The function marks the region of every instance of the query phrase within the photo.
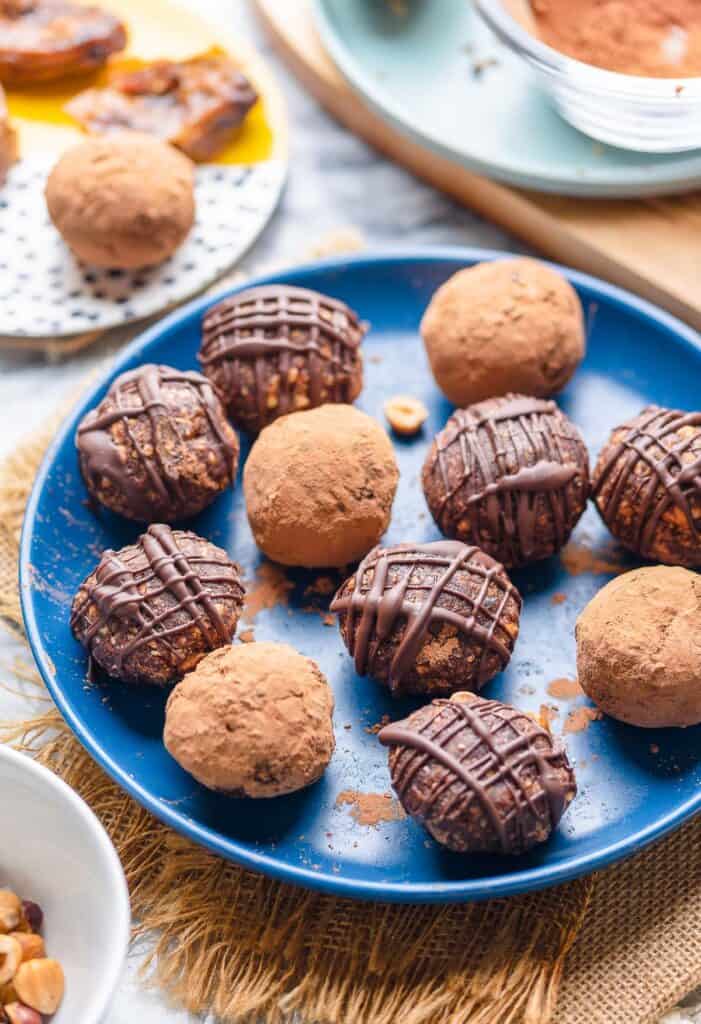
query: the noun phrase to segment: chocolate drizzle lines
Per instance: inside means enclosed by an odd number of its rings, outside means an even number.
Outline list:
[[[449,623],[469,638],[480,642],[481,648],[478,679],[481,686],[491,676],[487,664],[487,654],[494,651],[504,668],[510,659],[510,649],[495,635],[510,597],[520,606],[520,595],[506,577],[502,567],[478,549],[455,541],[442,541],[422,545],[400,545],[384,550],[377,548],[368,554],[357,570],[355,588],[349,592],[343,587],[331,603],[331,612],[347,612],[348,643],[358,674],[372,674],[373,663],[382,642],[389,638],[401,619],[407,619],[407,624],[393,657],[387,682],[391,692],[398,693],[403,678],[413,667],[431,623]],[[450,586],[457,571],[463,571],[480,580],[476,597],[472,598],[466,589]],[[437,603],[442,595],[448,595],[471,605],[470,614],[460,614]],[[495,608],[490,607],[489,593],[492,586],[499,590],[499,599]],[[373,573],[369,589],[363,593],[364,578],[367,573]],[[392,569],[405,569],[396,582],[392,582]],[[422,593],[422,601],[411,600],[409,594]],[[489,622],[486,627],[477,620],[485,616]]]
[[[343,402],[352,400],[351,388],[356,354],[366,329],[346,304],[310,290],[288,286],[272,285],[250,289],[223,301],[208,312],[203,321],[203,340],[199,359],[204,368],[220,363],[225,366],[226,378],[224,389],[227,394],[239,394],[242,384],[241,373],[243,365],[253,361],[259,418],[264,422],[269,416],[266,391],[266,363],[276,358],[279,375],[278,415],[293,411],[295,391],[294,356],[305,355],[309,384],[309,405],[316,407],[324,401]]]
[[[556,549],[566,542],[571,527],[572,503],[567,487],[582,470],[566,458],[566,451],[561,442],[577,438],[558,435],[556,428],[563,429],[567,422],[554,402],[524,396],[508,395],[502,400],[494,400],[454,413],[447,427],[436,439],[436,461],[443,484],[437,519],[442,531],[449,532],[444,518],[449,504],[468,483],[479,480],[480,488],[466,498],[466,505],[475,507],[475,513],[469,517],[470,542],[480,544],[480,512],[484,516],[491,539],[497,545],[505,544],[510,554],[507,564],[518,564],[530,560],[537,552],[537,496],[544,495],[549,505],[556,534]],[[456,480],[452,480],[446,453],[458,445],[462,468]],[[497,428],[507,421],[510,453]],[[514,458],[519,465],[515,470],[511,468]]]
[[[522,712],[497,702],[478,698],[470,703],[452,700],[435,700],[432,707],[441,709],[418,728],[409,720],[386,726],[377,736],[383,745],[404,748],[393,768],[393,783],[400,799],[406,798],[415,779],[424,767],[436,761],[445,771],[436,774],[432,789],[423,798],[419,816],[428,819],[441,797],[453,788],[448,802],[441,807],[441,818],[447,822],[454,811],[462,816],[472,800],[476,799],[491,824],[502,851],[506,853],[532,845],[534,834],[546,834],[556,825],[575,792],[574,783],[565,784],[555,769],[563,765],[565,754],[559,747],[553,747],[550,736]],[[500,786],[505,786],[511,797],[506,815],[501,812],[497,795]],[[537,736],[547,740],[547,748],[538,749],[535,744]],[[520,732],[514,724],[519,718],[525,721],[527,731]],[[447,749],[456,738],[461,741],[457,753]],[[535,767],[539,785],[535,785],[528,770]],[[515,822],[516,835],[508,828],[513,818]]]
[[[216,602],[241,603],[243,593],[236,567],[217,549],[193,535],[172,530],[165,524],[152,524],[133,548],[118,552],[106,549],[94,575],[94,581],[85,584],[71,611],[70,625],[74,633],[81,635],[88,650],[94,637],[114,618],[134,625],[134,632],[115,652],[114,672],[121,673],[127,659],[140,648],[155,641],[165,645],[171,656],[174,670],[178,665],[177,651],[169,642],[174,637],[197,625],[212,648],[230,643],[231,634]],[[86,630],[81,621],[90,604],[97,607],[99,615]],[[145,565],[139,556],[140,552],[145,556]],[[219,591],[212,587],[227,588]]]
[[[125,435],[139,460],[149,484],[165,508],[181,505],[185,500],[174,459],[165,457],[163,440],[167,437],[173,438],[175,450],[186,443],[178,431],[177,419],[173,415],[173,403],[165,396],[166,385],[189,384],[206,418],[230,479],[233,473],[233,462],[237,453],[220,402],[209,381],[199,373],[192,371],[180,371],[164,366],[148,364],[118,376],[100,406],[86,415],[77,430],[76,442],[79,453],[81,472],[97,491],[101,478],[105,478],[126,495],[134,516],[148,521],[153,516],[153,505],[148,499],[144,486],[128,468],[128,461],[123,461],[110,429],[115,423],[122,422]],[[133,420],[148,417],[151,435],[147,446],[140,444],[133,427]]]
[[[701,413],[686,413],[653,405],[646,408],[613,446],[611,453],[598,471],[593,490],[606,522],[612,522],[624,497],[632,504],[640,503],[632,525],[634,532],[632,544],[642,556],[650,555],[655,533],[661,518],[672,505],[678,508],[684,517],[696,542],[701,544],[701,525],[694,519],[689,499],[701,500],[701,455],[685,462],[685,456],[699,440],[698,430],[689,431],[689,437],[680,437],[679,433],[686,427],[701,428]],[[637,473],[642,463],[651,472]],[[604,497],[603,490],[608,483],[610,488]],[[625,492],[633,487],[633,495]]]

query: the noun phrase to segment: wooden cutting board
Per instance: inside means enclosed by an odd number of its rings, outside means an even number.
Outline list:
[[[310,0],[253,0],[275,46],[307,89],[343,124],[395,162],[516,235],[546,255],[592,273],[638,293],[664,307],[701,330],[701,194],[641,200],[599,200],[564,198],[505,187],[472,173],[400,133],[372,110],[344,79],[325,52],[314,25]]]

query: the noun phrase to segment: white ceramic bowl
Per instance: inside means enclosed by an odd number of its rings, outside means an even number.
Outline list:
[[[122,971],[128,947],[130,931],[130,907],[126,883],[119,859],[103,827],[84,802],[51,772],[34,762],[31,758],[0,745],[0,887],[13,889],[20,897],[38,902],[44,911],[43,933],[48,955],[60,960],[66,976],[65,997],[51,1024],[98,1024],[107,1011]]]
[[[701,147],[701,76],[692,78],[649,78],[608,71],[581,62],[556,51],[531,34],[513,12],[523,7],[523,0],[475,0],[477,10],[499,38],[533,68],[542,87],[549,93],[561,115],[576,128],[593,138],[622,148],[655,153],[670,153],[687,151]]]

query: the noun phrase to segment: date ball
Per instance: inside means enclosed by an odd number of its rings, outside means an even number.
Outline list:
[[[389,765],[393,787],[407,813],[421,823],[438,842],[456,852],[521,854],[548,838],[577,792],[575,778],[564,749],[526,713],[506,704],[462,692],[447,700],[436,700],[411,714],[407,719],[386,726],[379,734],[379,741],[389,748]]]
[[[422,478],[425,496],[436,524],[445,535],[478,546],[508,567],[518,567],[553,555],[563,547],[585,509],[589,491],[588,452],[577,428],[552,401],[512,393],[456,411],[435,439],[424,464]]]
[[[165,366],[145,365],[117,377],[100,404],[85,415],[78,428],[76,438],[81,474],[92,497],[107,508],[130,519],[147,522],[162,521],[171,522],[194,516],[207,506],[235,480],[239,453],[238,437],[226,419],[224,409],[210,382],[198,372],[181,371]]]
[[[160,263],[172,256],[190,232],[195,216],[194,171],[192,162],[173,147],[153,137],[136,133],[125,132],[100,138],[90,138],[69,149],[59,160],[49,175],[45,191],[48,210],[52,222],[77,258],[90,265],[107,268],[136,269]]]
[[[393,694],[443,695],[462,689],[477,690],[508,664],[519,629],[521,598],[501,566],[479,549],[452,540],[420,545],[404,544],[389,548],[374,548],[361,564],[356,573],[343,584],[331,603],[331,610],[338,614],[342,636],[360,675],[369,675],[386,684]]]
[[[224,300],[204,315],[199,359],[205,373],[222,392],[232,421],[247,432],[256,433],[282,415],[331,403],[352,403],[362,390],[363,374],[361,343],[367,328],[353,311],[342,302],[311,290],[283,285],[272,285],[252,288]]]
[[[599,591],[580,614],[576,627],[578,680],[585,692],[606,714],[630,724],[649,728],[690,726],[701,722],[701,577],[683,567],[655,566],[631,571],[614,579]]]
[[[332,722],[334,698],[327,681],[315,663],[286,644],[254,643],[222,648],[211,653],[174,689],[167,703],[164,736],[165,746],[178,763],[205,787],[239,797],[274,797],[306,787],[321,777],[333,754],[335,743]]]
[[[701,412],[688,413],[652,405],[644,409],[639,415],[613,431],[595,466],[592,483],[595,503],[605,523],[617,539],[627,548],[644,558],[669,564],[696,568],[701,567]]]
[[[243,485],[249,521],[258,547],[272,560],[289,566],[340,567],[359,560],[377,543],[389,524],[399,473],[391,441],[378,422],[352,406],[327,404],[316,409],[283,417],[264,429],[252,447],[244,469]]]
[[[585,332],[581,304],[574,289],[559,272],[534,259],[518,258],[478,264],[455,274],[436,291],[423,317],[421,331],[431,367],[437,384],[449,400],[460,407],[494,396],[516,391],[546,398],[561,391],[585,355]]]
[[[193,533],[173,530],[165,524],[154,524],[133,544],[116,551],[105,550],[97,567],[80,586],[72,605],[70,624],[76,638],[88,651],[91,661],[112,677],[130,683],[165,685],[179,679],[212,650],[230,644],[242,609],[244,590],[238,566],[229,559],[226,552]]]

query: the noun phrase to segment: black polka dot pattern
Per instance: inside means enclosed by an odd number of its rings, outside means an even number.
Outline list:
[[[253,242],[272,215],[284,182],[287,165],[277,160],[254,165],[200,165],[196,173],[196,222],[189,237],[171,259],[155,268],[135,271],[107,270],[78,263],[49,220],[43,194],[45,182],[53,162],[49,157],[32,157],[13,167],[0,199],[0,253],[13,252],[12,262],[4,261],[0,283],[0,335],[32,337],[60,336],[113,327],[157,314],[195,294],[231,268]]]

